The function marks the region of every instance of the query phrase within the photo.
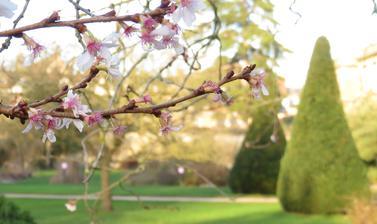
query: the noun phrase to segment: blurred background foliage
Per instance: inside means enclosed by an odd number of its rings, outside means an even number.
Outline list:
[[[208,2],[208,9],[205,13],[207,19],[194,28],[184,32],[185,42],[193,49],[188,51],[189,59],[186,64],[181,57],[176,59],[168,52],[141,52],[139,48],[122,43],[127,48],[119,50],[123,57],[123,73],[128,75],[115,98],[114,107],[118,107],[143,94],[150,93],[155,103],[169,100],[174,95],[181,96],[196,88],[206,80],[218,80],[220,76],[231,70],[239,71],[247,64],[255,64],[267,72],[267,85],[271,94],[259,101],[252,99],[249,85],[244,82],[235,82],[224,87],[225,91],[234,98],[234,103],[229,107],[212,102],[212,95],[198,99],[195,103],[189,101],[170,110],[174,112],[174,124],[184,124],[183,130],[166,138],[160,137],[158,133],[159,125],[155,117],[148,115],[121,115],[112,121],[114,125],[127,125],[128,129],[124,136],[113,136],[110,132],[106,136],[107,146],[112,153],[112,167],[123,168],[133,161],[143,163],[150,160],[174,160],[181,161],[210,162],[229,169],[232,165],[246,133],[250,130],[253,118],[263,111],[270,111],[276,115],[282,110],[280,102],[285,95],[284,79],[273,72],[278,65],[278,59],[290,51],[277,41],[278,23],[274,18],[274,7],[270,0],[240,1],[217,0]],[[5,103],[14,104],[21,99],[33,101],[55,93],[66,84],[71,85],[82,79],[83,75],[78,73],[74,66],[75,58],[67,60],[61,58],[62,49],[56,48],[50,55],[29,66],[25,66],[22,54],[9,66],[1,66],[0,71],[0,99]],[[41,133],[36,131],[25,134],[20,133],[24,126],[16,122],[0,117],[0,163],[4,169],[10,166],[3,163],[11,161],[28,170],[53,167],[56,161],[69,158],[80,161],[82,157],[81,140],[88,134],[93,132],[96,128],[86,128],[83,134],[74,129],[57,131],[58,141],[54,144],[42,144]],[[349,110],[348,117],[361,157],[373,167],[376,155],[375,128],[372,109],[377,105],[373,97],[367,97]],[[101,72],[81,95],[82,101],[92,106],[93,110],[107,107],[117,87],[118,80],[112,78]],[[85,140],[92,160],[95,158],[101,138],[96,135]],[[290,123],[283,123],[283,127],[290,129]],[[180,84],[187,78],[184,88]],[[127,0],[122,7],[127,7]],[[133,70],[131,66],[138,64]]]
[[[252,99],[250,89],[246,83],[238,82],[226,86],[224,90],[235,99],[235,103],[229,107],[212,102],[212,96],[205,97],[194,104],[188,103],[173,109],[181,110],[174,114],[174,123],[184,125],[184,130],[167,138],[161,138],[158,134],[159,125],[155,117],[148,115],[122,115],[113,120],[114,125],[129,125],[127,133],[123,137],[107,136],[107,145],[114,154],[113,162],[118,168],[123,160],[136,159],[142,161],[153,159],[166,159],[173,158],[197,161],[211,161],[229,168],[232,163],[245,131],[252,119],[251,114],[253,108],[270,106],[280,95],[276,92],[278,79],[271,68],[277,65],[277,60],[286,49],[275,39],[277,22],[273,18],[273,6],[269,0],[260,0],[252,2],[239,0],[232,2],[220,0],[215,2],[208,1],[209,15],[213,19],[203,23],[194,30],[188,30],[184,34],[187,43],[192,44],[194,51],[188,55],[194,59],[198,51],[197,58],[191,66],[202,70],[189,70],[187,66],[169,66],[164,70],[161,61],[153,62],[160,54],[160,52],[149,53],[135,69],[131,70],[130,65],[138,63],[136,59],[140,54],[137,48],[124,48],[125,73],[132,71],[122,85],[114,103],[114,107],[122,105],[144,93],[150,93],[155,103],[169,100],[173,95],[180,96],[188,93],[190,89],[197,88],[204,80],[219,80],[219,72],[223,75],[230,70],[240,71],[247,64],[256,64],[267,71],[269,78],[268,84],[271,95],[263,101],[257,102]],[[52,54],[29,66],[25,66],[21,54],[11,67],[1,67],[1,98],[4,103],[14,104],[21,99],[33,101],[55,93],[65,85],[71,85],[84,77],[74,69],[74,59],[66,61],[61,58],[61,51],[58,47]],[[54,144],[42,144],[40,140],[42,134],[35,131],[26,134],[21,134],[23,126],[18,123],[1,118],[0,123],[1,153],[10,157],[17,158],[21,153],[25,157],[22,162],[24,167],[41,166],[53,166],[53,161],[68,155],[81,154],[81,139],[93,130],[87,127],[83,134],[73,129],[57,132],[58,141]],[[106,108],[115,91],[118,80],[101,73],[82,94],[81,100],[95,108]],[[98,138],[91,138],[87,141],[92,157],[97,153]],[[186,77],[187,81],[184,89],[179,85]],[[204,39],[205,34],[210,38]]]

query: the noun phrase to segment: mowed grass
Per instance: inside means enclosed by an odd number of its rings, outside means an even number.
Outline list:
[[[111,213],[95,212],[95,217],[96,223],[107,224],[125,224],[129,223],[152,224],[200,224],[249,224],[251,223],[272,224],[350,224],[349,220],[344,216],[318,216],[320,215],[310,216],[286,213],[282,210],[278,203],[268,204],[212,203],[172,202],[141,202],[115,201],[114,206],[115,210]],[[73,213],[67,211],[64,206],[66,201],[62,200],[8,199],[14,202],[22,208],[31,212],[37,223],[44,224],[64,224],[68,223],[77,224],[86,224],[90,223],[90,216],[81,200],[78,204],[78,210]],[[82,184],[50,184],[49,180],[53,175],[53,171],[44,171],[35,173],[33,177],[29,179],[15,183],[5,184],[0,184],[0,193],[27,193],[50,194],[82,194],[84,189]],[[114,189],[113,193],[117,195],[144,195],[210,197],[222,195],[215,188],[201,187],[173,186],[133,186],[126,185],[122,186],[118,186]],[[90,192],[96,192],[100,191],[100,177],[97,172],[90,181]],[[124,174],[120,172],[114,172],[111,176],[111,182],[119,180]],[[228,188],[224,187],[220,189],[230,195],[232,195]]]
[[[278,204],[246,204],[224,203],[170,203],[144,202],[141,204],[137,202],[114,202],[115,210],[111,213],[96,213],[95,217],[98,223],[107,224],[125,224],[129,223],[133,224],[137,223],[144,224],[225,224],[248,224],[252,223],[261,224],[350,224],[349,220],[344,216],[334,216],[314,215],[310,216],[295,214],[284,213]],[[78,210],[73,213],[68,212],[64,207],[65,201],[59,200],[42,200],[20,199],[10,199],[22,208],[30,211],[37,222],[41,224],[64,224],[68,223],[81,224],[86,224],[90,223],[90,216],[86,211],[82,201],[78,203]]]
[[[50,178],[54,175],[54,171],[40,171],[33,174],[33,177],[25,180],[14,183],[0,183],[0,193],[27,193],[60,194],[83,194],[84,190],[84,184],[50,184],[49,182]],[[133,186],[122,184],[113,189],[113,194],[118,195],[137,195],[150,196],[154,195],[159,196],[180,196],[207,197],[224,196],[216,188],[210,187],[201,187],[179,186]],[[95,173],[90,181],[89,189],[89,193],[95,193],[101,190],[100,176],[99,173]],[[113,172],[111,175],[111,182],[116,182],[125,174],[121,172]],[[220,189],[228,195],[232,195],[231,191],[226,187],[220,187]]]

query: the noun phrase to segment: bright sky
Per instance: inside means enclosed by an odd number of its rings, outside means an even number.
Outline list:
[[[319,36],[324,35],[329,39],[331,45],[333,58],[340,63],[346,63],[361,55],[363,49],[369,45],[377,42],[377,33],[376,29],[377,21],[377,15],[371,15],[373,7],[371,0],[314,0],[310,1],[304,0],[297,0],[293,8],[301,14],[302,18],[295,24],[297,15],[289,10],[289,6],[293,0],[272,0],[275,5],[275,17],[280,24],[279,29],[278,40],[293,52],[285,55],[285,57],[280,63],[280,67],[275,70],[286,78],[286,85],[289,87],[299,88],[303,86],[305,79],[311,54],[315,41]],[[57,43],[62,46],[67,57],[80,53],[81,49],[78,44],[73,34],[73,29],[56,29],[42,30],[30,32],[30,35],[47,47]],[[55,10],[61,10],[62,19],[72,19],[73,11],[72,5],[66,0],[31,0],[30,6],[28,11],[20,25],[35,22],[44,19],[47,15],[41,12],[51,12]],[[26,52],[21,40],[16,40],[12,42],[12,46],[17,46],[12,50],[8,50],[0,54],[0,61],[6,61],[10,58],[14,58],[17,53],[22,52]],[[82,0],[82,6],[95,9],[108,5],[109,0]],[[0,29],[10,28],[11,21],[6,19],[0,19]],[[105,35],[109,33],[107,26],[102,26],[100,35]],[[19,11],[25,0],[11,0],[20,6]]]
[[[333,59],[342,64],[350,62],[362,54],[363,49],[369,45],[377,43],[377,33],[376,29],[377,23],[377,15],[371,15],[373,8],[372,0],[314,0],[310,1],[304,0],[297,0],[293,9],[303,15],[296,25],[295,23],[297,16],[288,9],[293,0],[272,0],[275,5],[275,17],[280,24],[278,39],[286,47],[294,52],[286,55],[284,60],[281,61],[281,67],[276,70],[286,78],[286,86],[301,88],[304,84],[311,55],[316,39],[322,35],[326,36],[329,40]]]

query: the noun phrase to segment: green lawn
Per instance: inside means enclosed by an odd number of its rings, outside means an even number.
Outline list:
[[[222,203],[145,203],[142,205],[136,202],[115,202],[115,209],[113,213],[99,213],[97,219],[103,224],[166,224],[229,224],[248,224],[252,223],[259,224],[349,224],[350,222],[344,216],[309,216],[294,214],[290,214],[283,212],[278,204],[244,204]],[[89,224],[89,218],[82,203],[78,203],[78,210],[73,213],[66,211],[64,207],[65,201],[59,200],[34,200],[18,199],[13,201],[22,208],[30,211],[38,223],[43,224],[64,224],[68,223],[77,224]]]
[[[140,203],[136,202],[118,202],[114,202],[115,210],[113,213],[101,213],[96,214],[97,222],[103,224],[123,224],[127,223],[148,224],[157,224],[170,223],[179,224],[183,223],[190,224],[248,224],[252,223],[261,224],[349,224],[349,221],[343,216],[309,216],[285,213],[278,204],[247,204],[225,203],[209,203],[145,202]],[[90,223],[89,216],[85,209],[82,201],[79,202],[77,212],[71,213],[66,210],[64,206],[65,200],[43,200],[21,199],[10,199],[24,209],[29,210],[38,223],[43,224],[64,224],[68,223],[77,224],[86,224]],[[53,173],[52,171],[35,172],[33,178],[10,184],[0,184],[0,193],[33,193],[66,194],[83,194],[83,184],[49,184],[49,180]],[[214,188],[175,186],[124,186],[115,188],[114,193],[120,195],[128,195],[132,194],[143,195],[182,196],[218,196],[221,194]],[[100,190],[100,177],[96,173],[91,180],[90,188],[90,192],[96,192]],[[119,172],[111,175],[112,182],[118,180],[123,174]],[[225,187],[222,190],[231,195],[229,189]]]
[[[49,180],[53,175],[53,171],[41,171],[33,174],[33,177],[16,183],[0,184],[0,193],[34,193],[57,194],[82,194],[84,190],[83,184],[50,184]],[[208,187],[171,186],[131,186],[126,185],[122,186],[119,186],[114,189],[113,193],[117,195],[142,195],[179,196],[204,196],[209,197],[216,196],[220,196],[221,194],[216,188]],[[90,182],[89,192],[92,193],[100,191],[100,177],[98,173],[95,173]],[[120,179],[124,174],[120,172],[114,172],[111,176],[111,181],[114,182]],[[221,187],[220,189],[229,195],[233,195],[227,187]]]

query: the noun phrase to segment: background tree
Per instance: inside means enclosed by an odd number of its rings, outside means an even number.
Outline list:
[[[276,21],[270,19],[272,15],[272,5],[269,0],[256,1],[252,4],[246,1],[240,0],[231,5],[238,7],[234,11],[227,1],[214,1],[208,0],[207,4],[211,10],[204,13],[214,16],[207,21],[201,22],[197,28],[184,32],[184,36],[187,48],[184,58],[171,53],[151,52],[145,52],[140,47],[138,38],[121,38],[118,50],[122,63],[120,67],[124,77],[119,80],[107,80],[106,74],[99,74],[85,92],[94,108],[104,108],[103,104],[113,108],[127,104],[130,99],[134,99],[147,93],[151,94],[156,102],[164,101],[190,93],[205,80],[220,79],[222,75],[235,67],[238,72],[244,63],[253,62],[264,68],[272,66],[281,47],[274,38]],[[112,124],[107,124],[102,127],[95,127],[87,129],[88,133],[96,132],[87,139],[88,146],[87,149],[95,155],[100,155],[101,163],[86,162],[88,168],[94,168],[100,163],[104,189],[109,185],[108,173],[111,169],[110,164],[113,158],[107,154],[115,152],[119,149],[130,148],[127,144],[118,144],[117,149],[110,149],[108,142],[104,136],[111,132]],[[113,119],[114,125],[131,123],[136,126],[140,136],[147,136],[154,146],[159,144],[161,149],[172,142],[174,143],[174,137],[161,140],[152,134],[151,126],[155,131],[157,127],[154,116],[129,115],[126,121]],[[56,81],[57,77],[62,85],[36,83],[46,93],[28,96],[28,100],[39,99],[56,92],[66,83],[65,77],[73,78],[68,70],[68,74],[50,73],[48,77]],[[140,11],[148,12],[154,3],[159,4],[159,1],[142,1],[137,10],[132,1],[123,1],[112,6],[120,14],[130,8]],[[242,94],[246,95],[250,103],[250,89],[240,90],[243,84],[237,84],[228,91],[238,99],[231,110],[235,111],[243,107]],[[200,112],[196,113],[190,113],[194,110],[186,110],[194,103],[188,102],[173,111],[182,111],[177,116],[177,120],[192,121],[191,117],[201,116]],[[111,194],[102,194],[106,205],[105,209],[110,210]],[[222,119],[227,109],[220,109],[216,111],[212,110],[218,118]],[[208,54],[219,48],[218,57],[213,57],[213,62],[208,59]],[[119,24],[113,23],[114,30],[121,31]],[[33,89],[31,85],[23,86],[25,92]],[[203,100],[198,105],[196,109],[209,103]],[[250,115],[246,112],[240,111],[245,119]],[[263,24],[256,22],[261,18],[265,18]],[[200,64],[202,60],[209,60],[204,66]],[[28,69],[24,69],[23,75],[27,76]],[[221,66],[228,62],[233,66]],[[152,150],[156,147],[147,146],[148,150]],[[68,146],[62,145],[59,150],[63,149]],[[45,63],[41,68],[49,67]],[[234,15],[237,15],[238,20],[234,20]],[[94,10],[93,13],[103,13]],[[86,17],[85,12],[81,16]],[[202,72],[196,71],[202,68]],[[198,76],[202,73],[206,76]],[[216,107],[221,108],[222,104]],[[227,10],[231,8],[231,13]],[[238,116],[238,112],[234,113]]]
[[[366,168],[358,156],[355,144],[347,124],[340,99],[340,95],[332,59],[331,59],[329,43],[325,37],[320,37],[316,43],[311,60],[306,83],[302,93],[297,115],[294,121],[291,139],[282,160],[278,183],[278,196],[284,209],[288,211],[307,213],[329,213],[341,211],[352,196],[368,194],[368,181],[366,175]]]
[[[276,115],[280,108],[280,95],[278,92],[278,76],[273,72],[272,68],[277,65],[277,60],[286,49],[274,38],[277,31],[277,23],[273,18],[273,14],[274,6],[270,1],[266,0],[260,1],[239,1],[239,3],[234,5],[228,1],[219,1],[218,7],[228,8],[228,10],[219,11],[220,18],[223,18],[223,24],[232,29],[224,29],[221,33],[220,37],[222,38],[224,51],[228,51],[231,49],[238,49],[226,61],[233,66],[246,61],[256,61],[261,67],[265,69],[268,77],[267,82],[270,92],[270,96],[265,98],[262,102],[254,101],[245,104],[249,99],[242,99],[236,100],[232,109],[239,112],[245,120],[252,118],[253,121],[248,130],[239,153],[236,158],[230,177],[229,182],[233,191],[249,193],[249,192],[270,193],[274,192],[280,158],[285,144],[285,138]],[[233,89],[231,94],[242,97],[242,88]],[[275,135],[279,140],[273,145],[270,139],[271,135]],[[269,171],[259,172],[259,168],[263,169],[268,167],[272,169]],[[256,160],[264,157],[263,162],[257,165]],[[265,157],[260,153],[265,153]]]
[[[72,63],[63,61],[60,56],[62,52],[56,48],[53,54],[25,67],[23,55],[20,55],[13,63],[12,69],[4,66],[0,70],[0,74],[2,78],[0,82],[0,92],[4,103],[15,104],[22,98],[33,101],[41,98],[44,96],[54,94],[59,88],[66,84],[69,84],[81,78],[74,73]],[[63,154],[67,154],[80,151],[81,147],[80,143],[80,139],[83,135],[72,129],[56,134],[63,140],[53,144],[42,144],[40,133],[31,132],[24,134],[21,133],[25,126],[5,118],[1,116],[0,120],[2,124],[0,128],[1,133],[0,138],[0,147],[11,156],[10,160],[17,161],[21,170],[25,170],[26,167],[30,173],[33,165],[37,164],[44,167],[48,166],[51,168],[53,160]],[[24,140],[20,141],[21,136]]]
[[[365,161],[372,165],[377,165],[375,164],[377,157],[377,141],[376,143],[377,135],[377,122],[375,118],[375,113],[373,112],[377,110],[377,98],[375,94],[369,92],[369,94],[357,100],[350,111],[347,114],[348,119],[351,130],[357,146],[360,157]]]
[[[377,110],[377,98],[375,94],[370,91],[367,95],[363,96],[356,101],[352,105],[351,109],[347,111],[347,116],[352,134],[354,138],[360,157],[368,166],[368,177],[370,182],[375,183],[377,179],[377,144],[376,140],[377,136],[377,125],[374,111]]]
[[[268,111],[264,110],[258,110],[259,113],[254,115],[252,124],[247,132],[241,148],[236,158],[232,169],[230,173],[229,184],[233,192],[246,193],[251,193],[274,194],[276,189],[277,178],[279,173],[280,161],[284,151],[286,143],[284,133],[279,120],[274,111]]]

